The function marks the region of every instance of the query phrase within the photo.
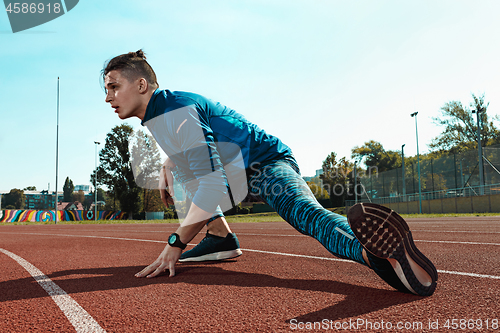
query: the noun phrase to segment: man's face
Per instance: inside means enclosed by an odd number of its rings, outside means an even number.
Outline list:
[[[125,119],[136,116],[140,118],[141,98],[139,83],[140,78],[131,82],[124,76],[123,76],[120,70],[111,70],[105,77],[104,83],[107,90],[106,98],[105,101],[110,104],[118,115],[120,119]]]

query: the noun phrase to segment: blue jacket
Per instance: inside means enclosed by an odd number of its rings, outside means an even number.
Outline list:
[[[242,115],[223,105],[197,94],[157,89],[150,99],[142,124],[148,128],[162,149],[185,174],[196,182],[193,203],[205,211],[213,212],[227,193],[227,185],[236,186],[242,185],[237,183],[244,182],[246,187],[246,173],[268,163],[292,156],[291,149],[276,137],[268,134],[256,125],[245,119]]]

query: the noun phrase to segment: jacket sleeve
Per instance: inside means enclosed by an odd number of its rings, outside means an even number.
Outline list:
[[[171,134],[175,139],[175,153],[171,157],[178,167],[183,168],[187,168],[192,175],[196,178],[197,185],[197,189],[193,199],[193,203],[205,211],[213,213],[222,200],[227,196],[227,181],[224,169],[208,119],[204,113],[199,111],[195,104],[175,110],[169,122]]]

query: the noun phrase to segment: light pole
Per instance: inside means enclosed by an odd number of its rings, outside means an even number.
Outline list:
[[[95,211],[94,218],[95,216],[95,221],[97,221],[97,164],[97,146],[100,145],[100,142],[94,141],[95,147],[95,186],[94,190],[95,194],[95,200],[94,205]]]
[[[59,129],[59,78],[58,76],[57,87],[57,114],[56,135],[56,168],[55,197],[55,224],[57,224],[58,216],[58,192],[57,194],[58,186],[58,149]]]
[[[411,114],[411,117],[414,117],[415,119],[416,134],[417,152],[417,161],[418,177],[418,181],[419,199],[419,214],[422,214],[422,206],[421,187],[421,177],[420,168],[419,155],[418,136],[417,116],[418,112],[415,112]]]
[[[354,182],[354,190],[355,204],[357,204],[357,192],[356,194],[357,181],[356,177],[357,177],[356,173],[357,161],[355,161],[354,164],[353,174]]]
[[[472,113],[475,113],[477,116],[477,137],[478,145],[479,175],[480,191],[480,195],[484,195],[484,185],[483,164],[481,138],[481,127],[480,114],[482,110],[483,109],[479,108],[476,110],[472,110]]]
[[[403,144],[402,147],[401,151],[402,157],[402,187],[403,197],[403,201],[406,201],[406,195],[405,178],[405,165],[404,152],[404,148],[405,144]]]

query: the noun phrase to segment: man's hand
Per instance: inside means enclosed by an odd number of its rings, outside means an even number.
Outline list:
[[[176,166],[168,157],[161,169],[160,174],[159,183],[159,187],[161,199],[165,206],[174,205],[173,195],[174,197],[173,180],[172,169]]]
[[[135,275],[137,277],[143,277],[152,278],[169,269],[171,278],[175,275],[175,264],[181,256],[182,251],[183,250],[177,247],[173,247],[167,244],[158,258],[151,264]],[[187,215],[183,223],[185,226],[181,226],[175,231],[179,236],[182,243],[186,244],[194,238],[202,229],[212,214],[204,211],[193,203],[192,202]]]
[[[156,276],[168,269],[170,273],[169,277],[173,277],[175,274],[175,264],[180,257],[183,250],[177,247],[171,247],[168,243],[158,258],[151,264],[135,275],[137,277],[144,277],[151,278]]]

